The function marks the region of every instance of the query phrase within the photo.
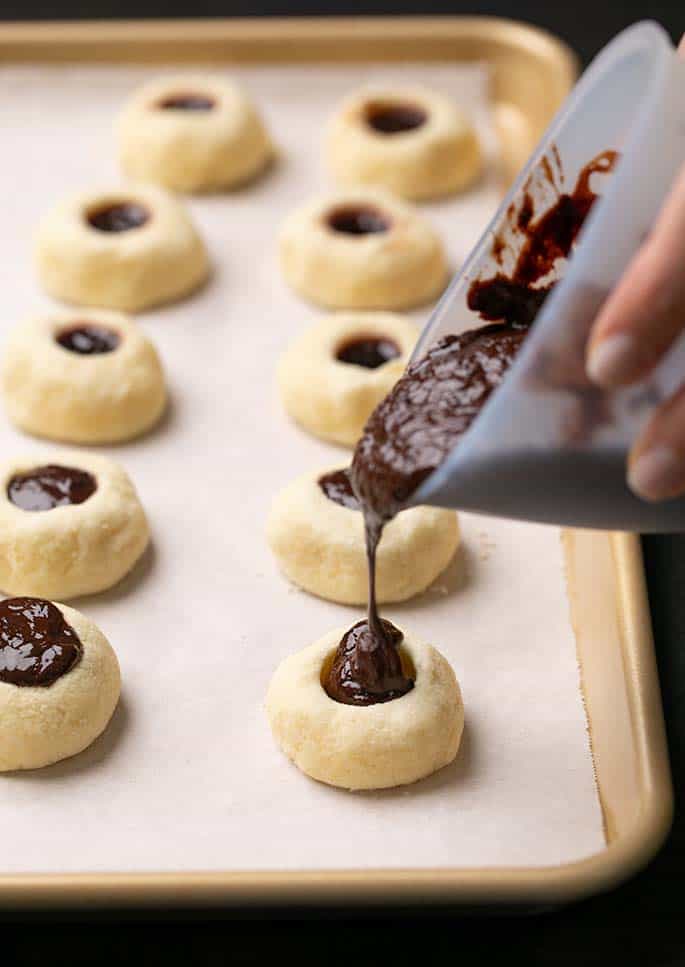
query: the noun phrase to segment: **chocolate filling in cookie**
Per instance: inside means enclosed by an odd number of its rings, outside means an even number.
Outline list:
[[[69,351],[81,355],[94,355],[105,354],[113,351],[120,345],[120,337],[117,332],[104,326],[88,323],[81,323],[63,329],[56,334],[55,340],[60,346]]]
[[[345,634],[335,654],[323,684],[326,692],[332,699],[343,704],[367,706],[387,702],[401,697],[414,687],[414,680],[405,674],[398,648],[403,638],[403,633],[387,620],[382,620],[385,648],[377,648],[374,633],[365,619],[354,624]]]
[[[344,343],[336,352],[336,359],[341,362],[371,369],[375,369],[402,355],[400,349],[394,341],[383,337],[361,336]]]
[[[83,503],[97,490],[97,483],[95,477],[86,471],[54,464],[37,467],[29,472],[13,475],[7,486],[7,496],[12,503],[23,510],[36,512],[47,511],[60,506]]]
[[[0,601],[0,681],[19,686],[48,686],[73,668],[82,657],[82,645],[75,631],[66,621],[61,611],[49,601],[30,597],[18,597]]]
[[[134,202],[122,202],[114,204],[108,204],[90,211],[87,215],[87,220],[90,226],[99,231],[110,233],[119,233],[139,228],[146,224],[151,217],[150,213],[144,206]]]
[[[369,104],[366,109],[366,122],[376,132],[386,135],[393,135],[415,130],[424,125],[428,118],[426,111],[417,105],[406,103],[386,103],[378,102]]]
[[[327,224],[333,231],[345,234],[356,235],[378,234],[389,231],[391,224],[390,217],[378,209],[370,206],[346,206],[335,209],[328,215]]]
[[[161,100],[157,105],[160,109],[169,110],[196,111],[207,111],[212,110],[215,106],[215,100],[206,94],[188,92],[169,96]]]

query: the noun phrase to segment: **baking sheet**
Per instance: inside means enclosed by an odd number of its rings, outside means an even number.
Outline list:
[[[419,80],[452,93],[470,110],[491,153],[485,69],[473,66],[395,65],[382,68],[252,67],[233,70],[255,96],[281,149],[282,160],[261,182],[238,194],[188,202],[217,265],[207,289],[184,303],[146,315],[141,322],[161,349],[174,402],[161,428],[139,442],[105,449],[129,469],[150,515],[154,545],[132,575],[109,593],[72,602],[99,623],[120,654],[124,685],[123,700],[107,733],[84,754],[45,770],[1,777],[0,822],[13,832],[3,845],[3,872],[287,869],[543,865],[578,859],[604,847],[565,588],[558,530],[462,515],[463,547],[455,562],[425,595],[384,612],[392,620],[437,645],[453,663],[464,692],[468,725],[456,763],[413,787],[377,793],[345,793],[310,781],[284,759],[272,741],[262,706],[268,680],[279,660],[329,630],[355,622],[361,611],[320,601],[292,588],[279,576],[262,534],[270,499],[294,474],[347,459],[347,452],[309,438],[288,422],[275,395],[275,361],[291,339],[321,314],[292,295],[280,280],[275,253],[276,228],[294,205],[327,182],[320,158],[320,130],[334,103],[363,79]],[[112,151],[111,119],[129,90],[160,68],[7,68],[0,70],[0,117],[3,133],[3,336],[19,317],[51,304],[38,291],[30,263],[31,230],[46,208],[65,191],[120,181]],[[466,253],[499,200],[495,159],[479,187],[460,200],[423,206],[444,234],[454,266]],[[1,422],[1,452],[45,450]]]

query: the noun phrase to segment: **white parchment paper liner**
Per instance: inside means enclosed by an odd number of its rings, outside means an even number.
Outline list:
[[[289,340],[320,315],[285,289],[275,258],[275,234],[284,215],[313,191],[329,185],[320,158],[321,127],[337,100],[363,80],[420,81],[452,93],[472,115],[491,155],[494,145],[487,112],[487,73],[479,66],[431,65],[235,69],[262,109],[281,151],[281,163],[248,191],[189,202],[217,267],[211,284],[198,296],[141,320],[163,354],[174,400],[169,417],[156,433],[131,445],[106,449],[130,470],[150,516],[155,545],[133,575],[110,593],[73,602],[101,625],[120,655],[124,684],[122,704],[105,736],[83,755],[40,772],[0,777],[0,823],[6,831],[0,865],[5,872],[280,869],[534,865],[571,861],[603,848],[603,836],[582,703],[557,530],[462,515],[463,554],[422,598],[387,610],[387,616],[438,646],[451,661],[462,683],[468,721],[461,754],[452,766],[416,786],[377,794],[349,794],[309,781],[284,759],[272,741],[261,703],[278,660],[332,628],[356,621],[360,613],[295,592],[278,574],[262,533],[273,493],[302,470],[347,459],[347,453],[309,438],[289,423],[276,398],[273,367]],[[134,86],[160,69],[14,67],[0,70],[0,118],[2,125],[2,336],[22,316],[50,305],[38,290],[30,259],[32,230],[45,209],[65,191],[119,182],[110,129],[115,112]],[[497,203],[498,189],[492,166],[479,186],[464,197],[422,208],[443,231],[454,265],[465,255]],[[0,442],[4,455],[42,445],[22,438],[0,418]]]

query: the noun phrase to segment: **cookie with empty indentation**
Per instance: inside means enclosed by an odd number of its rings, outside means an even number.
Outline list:
[[[35,597],[15,597],[0,602],[0,772],[39,768],[77,754],[91,744],[105,729],[116,707],[120,693],[120,671],[116,656],[109,642],[93,622],[72,608]]]
[[[324,783],[352,790],[387,788],[414,782],[449,764],[457,756],[464,725],[464,709],[459,685],[450,664],[437,649],[395,628],[402,677],[412,686],[396,694],[380,694],[376,701],[367,699],[359,703],[341,701],[341,695],[330,687],[331,673],[338,657],[352,645],[351,639],[365,623],[361,622],[350,630],[339,629],[324,636],[312,645],[286,658],[277,669],[270,683],[266,700],[266,710],[274,738],[287,757],[308,776]]]
[[[300,295],[316,304],[336,309],[406,309],[430,302],[440,294],[447,280],[447,264],[441,240],[427,219],[410,206],[385,192],[365,187],[337,193],[312,201],[291,214],[284,224],[280,236],[280,262],[285,279]]]
[[[124,108],[118,122],[119,157],[123,170],[132,179],[157,184],[172,190],[184,192],[207,192],[233,188],[252,179],[267,166],[273,157],[273,148],[265,127],[253,104],[237,85],[225,79],[201,74],[160,78],[143,85]]]
[[[136,563],[148,544],[149,532],[145,513],[130,478],[119,464],[105,457],[78,451],[60,451],[9,460],[0,467],[0,588],[8,594],[38,596],[58,600],[101,591],[117,583]]]
[[[322,471],[303,474],[282,490],[272,504],[267,525],[267,538],[281,569],[288,579],[301,588],[322,598],[346,604],[366,603],[368,591],[368,574],[363,517],[346,468],[338,466]],[[396,602],[405,600],[425,590],[450,562],[459,544],[458,514],[447,509],[422,506],[408,508],[386,525],[377,553],[377,597],[380,602]]]
[[[326,154],[328,165],[336,179],[343,185],[372,185],[381,186],[406,199],[419,200],[443,196],[464,190],[476,180],[482,169],[482,152],[473,126],[462,110],[447,97],[424,87],[398,86],[368,88],[348,96],[329,124],[326,142]]]
[[[417,329],[411,321],[395,314],[375,312],[336,313],[321,320],[292,343],[281,358],[278,369],[278,382],[281,398],[288,414],[309,432],[324,439],[351,446],[359,437],[366,421],[379,402],[385,397],[405,369],[417,338]]]
[[[65,198],[45,216],[38,228],[35,244],[35,259],[40,282],[49,294],[68,303],[129,311],[137,311],[186,296],[205,281],[209,273],[209,262],[204,245],[183,205],[164,190],[151,186],[138,186],[134,188],[85,192]]]
[[[163,414],[167,397],[163,370],[157,351],[138,325],[129,317],[110,311],[90,309],[67,313],[56,313],[31,317],[16,327],[10,336],[2,362],[2,386],[6,408],[12,421],[23,430],[38,436],[74,443],[101,443],[118,442],[135,437],[152,427]]]

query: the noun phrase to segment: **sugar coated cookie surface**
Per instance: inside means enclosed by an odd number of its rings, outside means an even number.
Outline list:
[[[38,436],[74,443],[102,443],[122,441],[139,435],[155,424],[163,413],[167,397],[163,370],[156,350],[139,326],[128,317],[109,311],[89,309],[74,312],[48,314],[27,319],[12,331],[2,359],[2,387],[6,408],[11,419],[20,429]]]
[[[281,358],[278,369],[278,381],[281,398],[289,415],[306,430],[318,437],[351,446],[357,441],[368,417],[379,402],[385,397],[406,367],[417,338],[417,329],[410,320],[390,313],[370,312],[336,313],[323,319],[293,342]]]
[[[21,597],[0,601],[0,772],[39,768],[79,753],[93,742],[105,729],[116,707],[120,693],[120,671],[116,656],[109,642],[93,622],[74,609],[39,598]]]
[[[222,78],[202,74],[166,77],[153,80],[137,90],[121,113],[117,127],[120,159],[123,170],[131,179],[157,184],[175,191],[198,192],[228,189],[248,181],[265,168],[273,156],[273,148],[263,123],[251,102],[238,86]]]
[[[441,240],[427,219],[413,208],[384,191],[361,187],[331,194],[308,203],[291,214],[284,223],[280,236],[280,261],[285,280],[305,299],[322,306],[341,309],[406,309],[430,302],[440,294],[447,281],[447,264]]]
[[[62,200],[42,219],[35,238],[35,259],[40,282],[49,294],[68,303],[131,311],[136,311],[183,297],[198,287],[209,275],[209,264],[205,247],[184,207],[173,196],[156,187],[139,185],[133,188],[83,192]]]
[[[79,451],[58,451],[16,458],[0,466],[0,589],[9,594],[61,599],[98,592],[116,584],[133,566],[148,545],[149,531],[145,514],[132,482],[120,465],[105,457]]]
[[[458,753],[464,722],[464,711],[459,685],[450,664],[436,649],[406,633],[400,647],[403,661],[415,683],[410,691],[396,699],[362,707],[337,702],[325,692],[322,680],[346,629],[339,629],[324,636],[314,644],[286,658],[275,672],[267,693],[266,710],[275,741],[296,766],[313,779],[347,789],[380,789],[411,783],[427,776],[450,763]]]
[[[329,124],[326,142],[327,163],[335,178],[343,185],[380,185],[405,199],[418,200],[443,196],[463,190],[477,178],[482,169],[482,153],[473,126],[464,113],[446,96],[423,87],[370,87],[349,95]]]
[[[267,538],[282,571],[294,584],[319,597],[346,604],[365,604],[368,591],[368,576],[363,519],[344,467],[337,466],[325,470],[303,474],[282,490],[272,504],[267,525]],[[425,590],[450,562],[459,544],[459,527],[456,513],[446,509],[422,506],[406,509],[386,526],[377,554],[377,595],[379,602],[396,602],[405,600]]]

